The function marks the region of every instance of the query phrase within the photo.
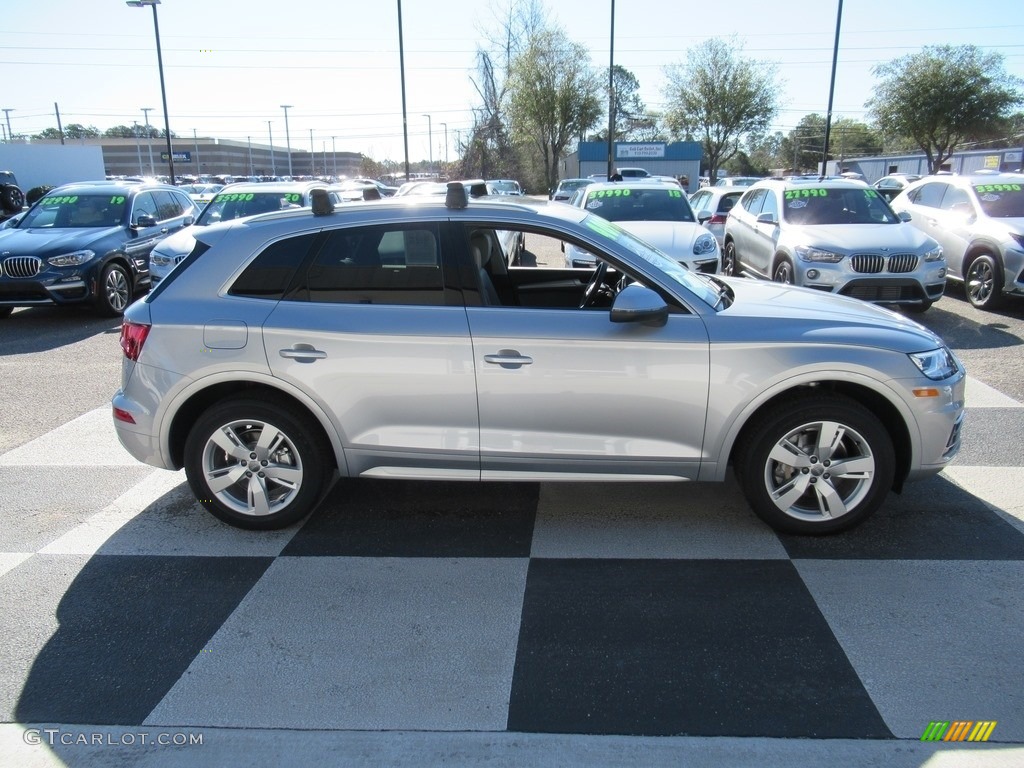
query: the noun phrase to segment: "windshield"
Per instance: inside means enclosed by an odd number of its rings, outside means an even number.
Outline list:
[[[695,222],[695,217],[682,189],[665,187],[633,188],[617,186],[613,189],[588,190],[584,207],[590,212],[610,221],[666,221]]]
[[[104,194],[52,194],[43,198],[28,212],[19,225],[20,228],[103,228],[121,225],[127,202],[127,195],[106,193]]]
[[[558,191],[567,192],[571,192],[594,183],[592,180],[588,180],[565,181],[561,181],[558,186]]]
[[[203,210],[196,222],[200,226],[290,208],[303,207],[302,193],[278,192],[223,192],[217,195]]]
[[[876,190],[869,188],[829,188],[809,186],[802,188],[785,190],[783,219],[789,223],[797,225],[878,224],[900,223],[900,219]]]
[[[495,181],[491,183],[497,191],[513,194],[519,194],[520,188],[517,182],[511,181]]]
[[[982,209],[986,215],[996,218],[1011,218],[1024,217],[1024,191],[1021,184],[1013,183],[1009,184],[986,184],[973,186]]]
[[[594,234],[612,241],[651,264],[693,293],[711,307],[715,307],[719,301],[719,293],[717,287],[673,259],[617,226],[598,216],[587,216],[581,223]]]

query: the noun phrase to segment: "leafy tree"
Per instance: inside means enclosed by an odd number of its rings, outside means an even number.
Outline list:
[[[597,77],[589,65],[589,53],[586,48],[569,40],[561,29],[546,29],[532,36],[523,52],[513,60],[509,75],[509,110],[514,131],[538,151],[543,165],[543,189],[552,188],[557,181],[557,162],[571,142],[593,127],[601,116],[601,87]]]
[[[818,170],[823,157],[825,126],[826,117],[817,113],[811,113],[802,118],[795,129],[779,144],[779,167],[789,168],[795,164],[794,171],[807,170]],[[885,147],[881,133],[865,123],[847,118],[839,118],[833,121],[831,130],[829,159],[839,159],[881,154]]]
[[[32,139],[60,139],[61,137],[60,130],[50,127],[37,134],[33,135]]]
[[[1010,109],[1022,101],[1019,89],[1022,81],[1006,73],[1001,54],[986,53],[974,45],[955,46],[926,46],[920,51],[874,67],[873,74],[882,79],[873,96],[866,104],[875,122],[887,137],[909,137],[926,154],[931,172],[937,172],[960,143],[968,140],[990,138],[998,133],[1001,120],[1007,117]]]
[[[666,114],[668,126],[674,135],[686,138],[694,137],[702,143],[711,183],[715,183],[718,169],[739,150],[744,136],[765,131],[777,111],[778,91],[775,65],[739,58],[740,46],[714,37],[688,50],[686,64],[669,65],[664,69],[667,82],[665,97],[670,106]]]
[[[70,139],[95,138],[101,135],[99,130],[94,126],[85,126],[75,123],[71,123],[66,126],[64,130],[65,136]]]
[[[120,125],[109,128],[103,132],[103,137],[114,138],[133,138],[137,136],[141,137],[145,131],[145,127],[141,127],[137,130],[131,126]]]

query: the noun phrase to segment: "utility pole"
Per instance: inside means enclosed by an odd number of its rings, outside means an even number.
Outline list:
[[[148,112],[153,110],[153,108],[141,108],[145,117],[145,124],[148,150],[150,167],[150,175],[155,177],[155,169],[152,149],[150,124],[148,118]]]
[[[201,172],[200,159],[198,144],[197,133],[197,129],[193,128],[194,138],[195,162],[196,173],[197,179]],[[251,155],[251,148],[250,150],[250,157]]]
[[[61,121],[58,103],[54,102],[55,113],[56,117],[58,130],[60,137],[61,144],[64,145],[65,143],[65,138],[62,126]]]
[[[272,167],[272,176],[276,177],[276,166],[273,143],[271,125],[272,121],[267,121],[268,128],[268,132],[270,147],[270,152]]]
[[[13,141],[13,133],[11,127],[10,118],[9,113],[16,110],[13,108],[3,108],[2,110],[5,114],[7,130],[7,136]]]
[[[138,129],[139,125],[137,121],[133,121],[133,133],[136,141],[139,170],[139,175],[142,176],[143,172],[141,149],[139,141]]]

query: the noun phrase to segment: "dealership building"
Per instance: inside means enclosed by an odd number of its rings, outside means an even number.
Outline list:
[[[688,191],[695,191],[698,187],[703,150],[700,142],[614,142],[613,147],[612,168],[627,167],[642,167],[650,174],[677,178],[684,175],[690,180]],[[608,167],[608,142],[581,142],[575,152],[559,161],[559,178],[583,178],[597,174],[606,175]]]

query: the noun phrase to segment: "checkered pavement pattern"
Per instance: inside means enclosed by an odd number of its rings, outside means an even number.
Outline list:
[[[0,636],[6,659],[0,670],[0,708],[7,723],[85,723],[114,726],[770,737],[917,741],[931,720],[998,720],[990,742],[1024,742],[1024,500],[1022,455],[999,455],[984,438],[992,430],[1024,434],[1024,406],[971,379],[964,447],[954,466],[889,498],[878,515],[851,533],[818,539],[776,535],[752,514],[734,484],[472,483],[354,480],[336,484],[318,513],[286,531],[246,532],[219,523],[193,501],[183,475],[140,466],[118,446],[107,408],[103,407],[0,456]]]

